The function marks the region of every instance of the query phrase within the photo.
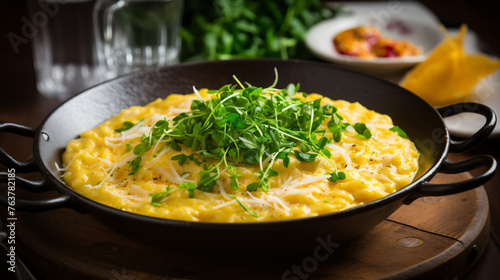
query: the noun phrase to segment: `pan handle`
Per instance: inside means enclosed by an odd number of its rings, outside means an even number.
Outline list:
[[[455,174],[472,170],[481,167],[487,167],[488,169],[483,173],[473,178],[464,181],[446,184],[432,184],[428,182],[423,182],[419,187],[416,192],[412,194],[403,201],[404,204],[409,204],[420,197],[429,196],[438,196],[449,195],[459,193],[473,189],[482,185],[489,181],[494,175],[497,167],[497,163],[495,159],[488,155],[482,155],[460,162],[455,162],[445,159],[443,162],[440,172],[447,174]]]
[[[71,199],[69,194],[65,194],[58,197],[49,199],[39,200],[9,200],[9,197],[5,197],[4,195],[0,195],[0,204],[8,209],[15,209],[15,211],[30,212],[39,212],[46,211],[54,209],[63,208],[73,208],[69,206]]]
[[[37,181],[33,181],[25,179],[26,178],[19,177],[13,173],[17,170],[9,168],[7,172],[0,172],[0,183],[6,183],[12,190],[19,187],[30,192],[37,193],[45,192],[50,190],[49,185],[46,181],[45,177]]]
[[[17,176],[13,173],[14,169],[8,169],[8,172],[0,172],[0,184],[5,183],[6,187],[6,191],[0,193],[0,204],[9,210],[11,209],[26,212],[39,212],[62,208],[70,208],[81,213],[86,213],[86,210],[79,205],[73,202],[73,200],[69,194],[63,194],[54,198],[38,200],[24,200],[18,199],[15,192],[17,187],[21,187],[21,188],[34,193],[38,193],[48,191],[50,190],[50,184],[45,177],[37,181],[33,181]]]
[[[15,168],[17,172],[25,173],[37,171],[35,161],[33,157],[25,162],[21,162],[15,159],[7,153],[0,147],[0,163],[4,165],[9,168]],[[0,132],[6,132],[28,137],[34,138],[37,129],[17,124],[5,122],[0,122]]]
[[[443,118],[455,115],[460,113],[469,112],[479,114],[486,118],[486,123],[475,133],[469,138],[461,141],[450,139],[450,152],[456,153],[463,152],[471,149],[475,147],[479,144],[489,136],[493,130],[496,124],[497,119],[495,114],[493,110],[487,106],[478,103],[468,102],[454,104],[438,109],[438,111]]]
[[[25,200],[17,199],[15,192],[17,186],[30,192],[37,193],[49,191],[51,186],[45,177],[37,181],[33,181],[17,176],[16,173],[26,173],[38,171],[34,157],[24,162],[20,162],[8,154],[0,147],[0,163],[7,167],[7,172],[4,171],[0,172],[0,186],[5,184],[6,190],[0,193],[0,204],[8,209],[14,209],[17,211],[34,212],[38,212],[50,210],[58,208],[71,208],[79,212],[85,212],[78,204],[73,203],[70,194],[62,194],[55,198],[39,200]],[[37,129],[13,123],[0,122],[0,132],[6,132],[28,137],[34,138]]]

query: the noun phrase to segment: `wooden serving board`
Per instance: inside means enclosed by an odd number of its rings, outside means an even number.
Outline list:
[[[369,232],[353,240],[339,244],[323,245],[328,243],[328,237],[318,237],[318,248],[311,248],[311,252],[303,256],[266,258],[266,252],[262,252],[262,258],[246,258],[243,251],[241,259],[210,256],[197,256],[196,252],[174,253],[138,243],[115,233],[89,216],[65,209],[41,213],[29,213],[19,214],[18,225],[19,253],[33,270],[43,279],[102,279],[125,280],[160,279],[371,279],[379,278],[396,279],[441,279],[464,275],[480,257],[488,241],[489,223],[488,200],[483,187],[465,193],[443,197],[430,197],[418,199],[409,206],[404,206]],[[457,175],[437,175],[432,182],[445,183],[464,180],[471,177],[467,172]],[[222,253],[225,248],[213,248]]]

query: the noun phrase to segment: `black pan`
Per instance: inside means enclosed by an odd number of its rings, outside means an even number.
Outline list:
[[[35,192],[55,190],[61,194],[57,199],[25,201],[16,197],[16,211],[43,211],[59,208],[70,208],[83,213],[87,213],[107,226],[124,235],[142,242],[173,249],[207,251],[217,247],[227,253],[232,250],[245,250],[239,252],[290,252],[309,251],[316,246],[318,236],[330,242],[339,242],[358,236],[382,221],[401,206],[423,196],[438,196],[458,193],[481,186],[493,176],[496,168],[496,161],[490,156],[480,156],[463,162],[455,163],[445,159],[448,152],[462,152],[474,147],[490,134],[496,123],[496,118],[492,110],[483,105],[472,103],[462,103],[436,110],[420,98],[401,87],[379,79],[334,67],[328,64],[289,60],[260,59],[188,63],[124,76],[89,89],[69,100],[53,111],[37,129],[10,123],[0,123],[0,131],[9,132],[34,138],[34,158],[25,162],[19,162],[9,156],[0,147],[0,162],[9,168],[15,168],[17,173],[39,171],[44,178],[35,182],[16,177],[17,186]],[[267,86],[273,83],[275,66],[279,73],[278,87],[284,87],[290,83],[300,83],[302,91],[310,93],[316,92],[334,99],[342,99],[353,102],[357,101],[369,108],[391,116],[395,124],[403,128],[421,151],[420,169],[414,182],[401,190],[386,197],[351,209],[316,217],[274,222],[232,224],[191,222],[155,218],[126,212],[106,206],[86,198],[70,189],[60,178],[54,162],[61,163],[61,154],[70,140],[77,138],[80,133],[96,126],[122,110],[133,105],[143,105],[172,93],[192,93],[192,87],[216,89],[228,83],[234,84],[233,75],[254,85]],[[460,142],[451,140],[442,118],[462,112],[472,112],[486,116],[486,124],[470,138]],[[437,172],[456,173],[471,170],[481,166],[487,167],[487,171],[477,177],[461,182],[438,185],[427,183]],[[4,193],[0,198],[1,205],[9,205]],[[0,174],[0,182],[6,182],[7,172]]]

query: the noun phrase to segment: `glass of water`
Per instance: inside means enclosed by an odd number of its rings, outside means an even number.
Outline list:
[[[93,17],[99,61],[111,75],[120,75],[146,68],[164,66],[174,64],[179,61],[181,43],[179,32],[182,16],[183,0],[98,0],[93,11]]]
[[[46,96],[65,99],[107,78],[99,65],[94,45],[94,37],[92,23],[92,13],[95,1],[91,0],[67,0],[63,1],[49,0],[39,0],[37,1],[28,1],[30,14],[25,22],[25,27],[32,35],[33,52],[38,91]]]

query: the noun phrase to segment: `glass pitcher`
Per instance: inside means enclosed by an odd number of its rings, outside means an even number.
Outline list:
[[[98,0],[94,6],[93,17],[96,40],[96,47],[100,63],[113,75],[120,75],[146,68],[163,66],[175,64],[179,61],[181,42],[179,31],[182,16],[183,0]]]

